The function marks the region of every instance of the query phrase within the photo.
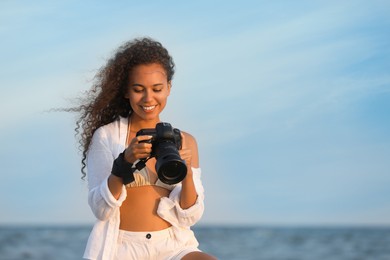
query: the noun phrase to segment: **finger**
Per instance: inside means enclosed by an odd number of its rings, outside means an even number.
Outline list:
[[[136,158],[138,159],[142,159],[150,157],[150,153],[146,152],[140,152],[136,154]]]
[[[145,141],[147,140],[151,140],[153,137],[154,136],[146,135],[139,135],[141,136],[137,136],[135,139],[139,142]]]
[[[187,147],[185,137],[186,136],[182,133],[184,132],[179,133],[181,134],[181,138],[182,138],[181,142],[182,146],[182,149],[186,149]]]
[[[152,144],[150,143],[138,143],[136,147],[136,150],[140,153],[151,153],[152,149]]]
[[[134,137],[126,150],[125,156],[127,157],[129,161],[134,161],[134,159],[137,159],[149,157],[152,151],[152,144],[147,142],[141,142],[140,144],[138,140],[137,137],[135,139]],[[144,137],[140,139],[145,139],[145,137]]]
[[[183,149],[185,150],[181,150],[179,151],[180,155],[181,158],[186,161],[187,165],[190,161],[191,163],[192,154],[191,150],[187,149]]]

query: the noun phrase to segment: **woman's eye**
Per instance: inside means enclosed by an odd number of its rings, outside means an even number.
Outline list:
[[[133,88],[133,91],[136,93],[140,93],[144,90],[143,89],[137,88]]]
[[[158,89],[154,89],[154,92],[161,92],[163,90],[160,88]]]

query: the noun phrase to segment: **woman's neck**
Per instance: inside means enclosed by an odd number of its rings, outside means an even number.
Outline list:
[[[130,116],[129,119],[129,123],[130,129],[132,132],[136,132],[140,130],[140,129],[151,128],[155,128],[156,124],[160,122],[160,119],[158,118],[151,120],[143,120],[139,118],[132,116]]]

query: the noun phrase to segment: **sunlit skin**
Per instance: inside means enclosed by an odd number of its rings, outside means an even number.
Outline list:
[[[128,99],[133,111],[131,115],[127,139],[125,154],[125,159],[129,162],[133,163],[138,159],[150,156],[152,145],[140,141],[150,139],[150,136],[140,136],[136,137],[136,133],[141,129],[146,128],[154,128],[157,123],[160,122],[160,114],[165,107],[171,90],[171,82],[168,82],[165,70],[160,64],[147,64],[137,66],[130,72],[128,87],[125,97]],[[127,197],[120,209],[120,229],[130,231],[156,231],[166,229],[172,225],[157,215],[157,210],[159,201],[162,197],[169,196],[170,191],[164,188],[155,186],[144,186],[133,188],[127,188]],[[199,167],[198,151],[196,140],[188,133],[182,132],[182,148],[179,152],[182,159],[186,161],[187,169],[187,176],[182,182],[182,190],[180,200],[180,204],[183,210],[193,206],[196,201],[197,196],[193,180],[191,167]],[[123,184],[122,179],[111,174],[108,180],[109,188],[114,197],[119,198]],[[186,255],[183,259],[214,259],[213,257],[201,252],[194,252]],[[155,171],[155,159],[153,158],[148,161],[146,166],[149,172],[155,177],[150,180],[153,182],[157,179],[157,175]]]

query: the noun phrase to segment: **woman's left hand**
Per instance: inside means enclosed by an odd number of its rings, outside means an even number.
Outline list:
[[[191,170],[192,162],[192,151],[188,145],[186,141],[185,135],[182,133],[181,132],[182,142],[182,147],[179,151],[180,157],[185,161],[187,168],[187,176],[190,175],[192,175],[192,168]]]

